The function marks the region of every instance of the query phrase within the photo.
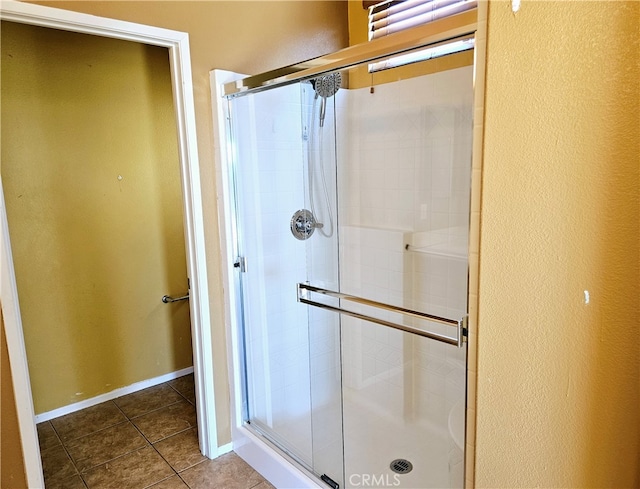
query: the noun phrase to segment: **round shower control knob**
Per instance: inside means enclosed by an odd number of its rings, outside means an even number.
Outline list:
[[[294,237],[299,240],[307,240],[314,232],[316,227],[319,227],[313,214],[309,211],[305,209],[298,210],[292,217],[290,225],[291,231]]]

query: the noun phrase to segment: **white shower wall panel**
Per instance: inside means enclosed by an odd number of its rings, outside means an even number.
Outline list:
[[[472,126],[472,67],[453,70],[376,86],[373,94],[368,88],[348,90],[345,119],[339,135],[339,159],[345,163],[340,170],[343,199],[340,203],[343,218],[342,223],[348,225],[419,232],[468,225]]]

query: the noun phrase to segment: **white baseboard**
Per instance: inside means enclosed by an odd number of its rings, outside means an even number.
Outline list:
[[[150,387],[193,373],[194,369],[192,366],[184,369],[166,374],[150,379],[138,382],[89,399],[84,400],[43,413],[35,415],[35,422],[39,423],[53,419],[89,407]]]
[[[218,447],[218,451],[217,456],[220,456],[230,452],[233,451],[233,443],[229,443]]]

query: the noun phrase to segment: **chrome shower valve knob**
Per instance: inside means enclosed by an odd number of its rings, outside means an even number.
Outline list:
[[[320,228],[324,226],[320,223],[318,223],[312,213],[306,209],[302,209],[295,212],[291,219],[290,225],[291,231],[294,237],[299,240],[306,240],[312,236],[316,228]]]

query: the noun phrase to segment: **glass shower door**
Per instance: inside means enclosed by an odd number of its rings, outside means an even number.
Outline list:
[[[238,266],[241,270],[245,375],[245,422],[318,477],[324,476],[342,486],[342,445],[339,350],[334,343],[340,339],[335,325],[296,301],[296,284],[308,282],[310,273],[325,277],[337,277],[337,264],[334,272],[324,273],[331,256],[337,257],[337,232],[332,239],[310,245],[304,238],[309,231],[306,220],[312,206],[307,189],[309,177],[304,163],[308,156],[308,113],[313,106],[303,102],[300,83],[230,100],[229,107],[234,167]]]
[[[300,300],[309,305],[310,316],[323,317],[317,324],[339,322],[341,330],[342,413],[344,446],[344,487],[462,487],[464,483],[464,443],[466,371],[466,345],[463,341],[467,298],[469,203],[471,174],[472,88],[472,67],[419,76],[409,75],[393,83],[359,87],[356,82],[343,86],[335,96],[336,146],[324,147],[325,165],[306,162],[313,172],[322,166],[328,179],[334,167],[326,163],[327,155],[335,154],[338,247],[337,276],[332,276],[334,260],[319,260],[326,265],[308,269],[309,283],[299,285]],[[308,261],[314,246],[329,246],[326,237],[313,237],[307,243]],[[308,191],[321,201],[323,192],[318,184]],[[316,124],[317,138],[323,135]],[[353,80],[357,77],[344,75],[344,79]]]
[[[342,314],[344,459],[346,487],[389,487],[422,488],[463,487],[466,372],[466,343],[460,343],[467,307],[469,203],[471,172],[472,114],[472,66],[423,76],[397,76],[401,80],[376,86],[373,92],[367,87],[347,89],[348,111],[338,135],[338,199],[340,206],[340,293],[385,304],[382,308],[342,299],[341,307],[381,320],[383,324]]]
[[[462,487],[464,480],[466,345],[462,340],[467,297],[469,206],[471,167],[472,66],[417,77],[413,71],[395,82],[376,85],[375,90],[359,85],[353,73],[342,73],[342,80],[307,81],[242,96],[229,100],[235,169],[238,264],[242,271],[246,422],[331,487]]]

